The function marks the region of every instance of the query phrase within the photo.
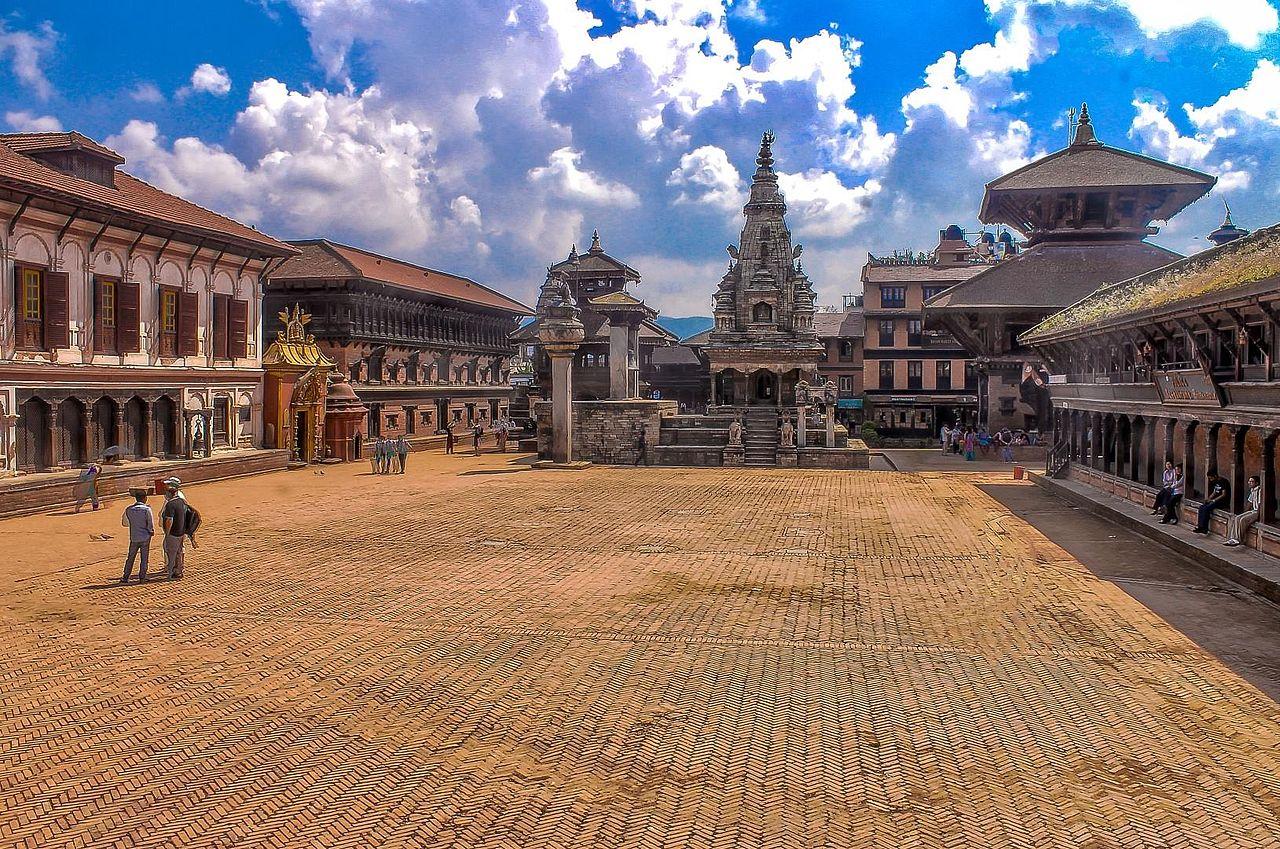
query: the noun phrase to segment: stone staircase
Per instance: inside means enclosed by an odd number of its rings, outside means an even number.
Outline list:
[[[744,424],[745,432],[743,440],[744,450],[744,466],[775,466],[777,461],[778,435],[779,420],[777,410],[771,407],[747,407]]]

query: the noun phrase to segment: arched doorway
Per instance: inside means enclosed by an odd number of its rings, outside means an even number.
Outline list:
[[[104,396],[95,403],[93,409],[93,438],[91,442],[91,451],[94,457],[100,457],[108,448],[119,445],[119,436],[117,428],[117,418],[118,408],[114,400]]]
[[[151,443],[153,455],[167,457],[177,455],[174,434],[177,415],[174,401],[169,396],[165,395],[159,398],[153,403],[152,424],[152,436]]]
[[[751,400],[752,404],[778,404],[778,377],[772,372],[765,370],[761,370],[754,373],[751,380],[752,393]]]
[[[140,397],[134,396],[125,404],[125,433],[123,437],[122,449],[137,460],[148,456],[146,435],[146,404]]]
[[[68,398],[61,402],[58,409],[59,424],[58,433],[60,441],[60,459],[62,464],[81,465],[86,462],[87,448],[87,436],[85,410],[83,405],[78,399]]]
[[[19,419],[17,425],[17,460],[19,468],[28,471],[45,471],[51,466],[51,456],[49,436],[50,409],[48,404],[41,399],[32,397],[18,407]]]

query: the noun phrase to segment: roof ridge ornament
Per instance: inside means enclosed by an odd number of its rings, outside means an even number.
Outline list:
[[[1076,126],[1075,136],[1071,145],[1072,147],[1084,145],[1096,144],[1100,144],[1096,137],[1088,110],[1087,103],[1082,102],[1080,112],[1079,119]]]

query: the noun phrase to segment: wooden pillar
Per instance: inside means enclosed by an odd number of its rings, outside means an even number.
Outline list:
[[[1210,481],[1218,475],[1217,445],[1221,424],[1215,422],[1205,425],[1206,465],[1201,492],[1207,494],[1210,488]]]
[[[1260,479],[1262,496],[1261,500],[1259,521],[1265,524],[1274,524],[1276,516],[1276,485],[1275,448],[1278,431],[1271,430],[1264,433],[1262,441],[1262,466],[1260,472]]]
[[[1245,441],[1249,428],[1245,426],[1228,425],[1228,431],[1231,449],[1231,458],[1229,474],[1230,488],[1230,512],[1235,513],[1243,512],[1245,499],[1245,486],[1246,478],[1244,453]]]
[[[1187,422],[1183,434],[1183,457],[1184,491],[1185,497],[1190,498],[1196,496],[1196,472],[1195,449],[1196,433],[1199,428],[1198,422],[1193,420]]]

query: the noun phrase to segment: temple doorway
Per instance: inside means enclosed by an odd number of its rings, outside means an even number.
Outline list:
[[[773,372],[763,370],[756,372],[752,379],[752,404],[778,404],[778,378]]]

